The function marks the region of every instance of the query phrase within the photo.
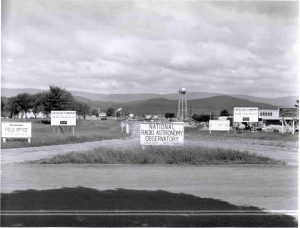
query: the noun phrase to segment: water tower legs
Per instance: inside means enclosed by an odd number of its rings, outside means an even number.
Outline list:
[[[179,121],[184,121],[186,120],[188,116],[187,103],[187,99],[186,92],[187,94],[186,88],[181,88],[179,91],[178,109],[177,116]]]

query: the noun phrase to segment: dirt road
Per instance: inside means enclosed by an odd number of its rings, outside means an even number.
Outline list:
[[[135,146],[139,145],[139,124],[134,122],[135,123],[131,123],[131,133],[130,137],[123,139],[106,140],[100,141],[71,144],[57,145],[38,147],[17,148],[9,149],[5,149],[1,151],[2,164],[35,160],[52,157],[58,154],[64,154],[72,151],[77,152],[92,150],[101,147],[107,147],[118,148]],[[289,165],[298,165],[298,145],[292,144],[290,147],[289,144],[283,146],[274,144],[274,142],[269,142],[265,140],[240,140],[236,141],[231,138],[219,140],[204,138],[195,140],[185,140],[185,145],[203,146],[217,148],[236,149],[242,151],[249,151],[264,156],[270,157],[274,159],[284,161]]]

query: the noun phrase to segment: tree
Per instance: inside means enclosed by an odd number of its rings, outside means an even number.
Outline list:
[[[210,119],[210,115],[205,115],[199,114],[201,115],[197,114],[193,114],[192,119],[196,121],[203,122],[208,122]]]
[[[97,109],[93,109],[91,112],[91,115],[93,115],[97,117],[99,117],[99,113]]]
[[[44,111],[43,101],[45,97],[45,94],[43,93],[40,93],[36,94],[32,96],[33,104],[32,111],[35,116],[35,119],[39,113]]]
[[[11,118],[16,115],[18,115],[21,109],[19,105],[16,101],[16,97],[12,97],[8,99],[4,110],[8,112],[9,114],[9,118]]]
[[[109,107],[106,112],[106,115],[109,116],[113,116],[115,112],[115,109],[111,107]]]
[[[45,98],[43,100],[44,112],[47,116],[53,110],[72,110],[76,109],[76,103],[74,98],[72,94],[66,90],[56,86],[50,86],[50,91],[45,94]]]
[[[175,118],[175,113],[166,113],[165,116],[165,118]]]
[[[230,116],[230,113],[225,109],[224,109],[220,111],[220,116]]]
[[[1,117],[6,117],[7,112],[6,108],[7,104],[7,98],[3,97],[1,97]]]
[[[31,95],[27,93],[23,93],[19,94],[15,97],[14,102],[16,102],[19,108],[19,110],[22,114],[22,116],[28,112],[33,106],[33,100]]]
[[[5,111],[6,101],[4,97],[1,97],[1,112],[4,112]]]
[[[77,114],[83,116],[84,120],[86,117],[86,113],[87,115],[90,111],[90,107],[86,104],[81,102],[77,102],[77,109],[76,107]]]

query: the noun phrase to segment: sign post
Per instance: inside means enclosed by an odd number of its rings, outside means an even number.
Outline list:
[[[233,122],[241,123],[242,122],[258,122],[258,108],[256,107],[234,107],[234,115]]]
[[[140,143],[142,146],[149,145],[183,145],[184,143],[184,123],[182,122],[175,122],[171,123],[141,123],[140,126]]]
[[[71,128],[72,128],[72,134],[74,135],[75,133],[74,126],[76,126],[76,111],[51,111],[51,126],[58,127],[57,132],[58,136],[59,134],[59,130],[64,134],[62,127],[63,126],[67,126]],[[69,131],[70,133],[70,130]]]
[[[295,133],[295,123],[298,118],[298,109],[296,108],[279,108],[279,117],[282,118],[282,135],[285,127],[287,131],[288,131],[293,134]]]
[[[209,120],[209,130],[211,134],[211,131],[227,131],[229,134],[230,126],[230,121],[228,120]]]
[[[2,133],[3,143],[6,143],[6,139],[9,138],[26,138],[28,139],[28,143],[31,143],[32,131],[32,126],[31,122],[2,122]]]

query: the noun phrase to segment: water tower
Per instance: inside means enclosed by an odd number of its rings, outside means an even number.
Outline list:
[[[188,115],[187,104],[187,95],[186,97],[187,89],[183,87],[181,88],[180,88],[179,92],[178,109],[177,116],[179,120],[179,121],[183,121],[187,119]]]

